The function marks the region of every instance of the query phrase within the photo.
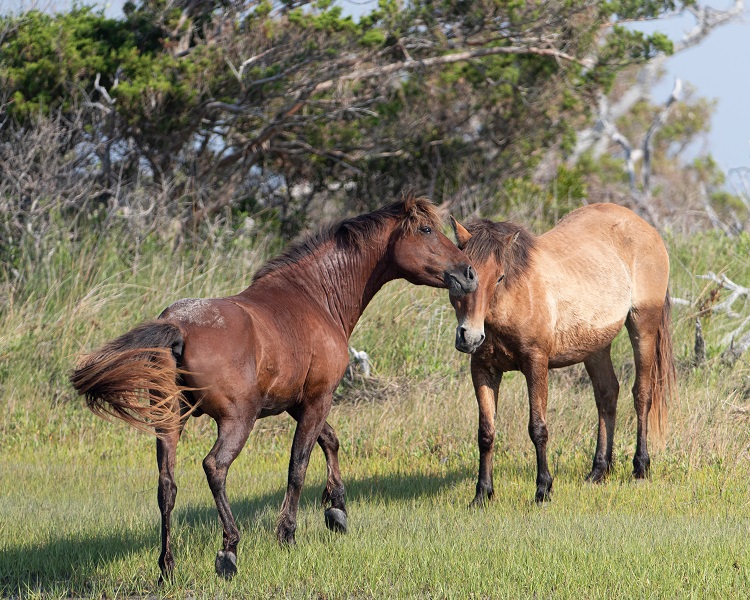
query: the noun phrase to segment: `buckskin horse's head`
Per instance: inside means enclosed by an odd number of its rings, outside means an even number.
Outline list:
[[[487,220],[478,220],[469,225],[468,229],[452,218],[452,223],[458,246],[465,253],[476,269],[479,285],[473,293],[449,296],[458,320],[455,341],[456,350],[467,353],[474,353],[485,340],[485,318],[497,294],[507,293],[508,282],[517,280],[529,264],[531,251],[534,245],[534,238],[520,226],[505,222],[498,223]]]

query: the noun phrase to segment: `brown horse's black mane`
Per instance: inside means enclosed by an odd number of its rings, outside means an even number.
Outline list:
[[[511,222],[495,222],[485,219],[476,219],[467,224],[466,228],[472,235],[464,249],[471,260],[480,263],[485,263],[493,253],[498,262],[504,266],[506,284],[516,281],[527,269],[531,261],[531,255],[536,243],[535,236],[522,226]],[[518,232],[518,236],[512,244],[508,247],[509,237]]]
[[[293,244],[277,257],[272,259],[257,271],[253,278],[253,283],[282,267],[298,263],[302,259],[310,255],[327,242],[333,241],[336,247],[347,250],[356,251],[364,249],[388,222],[399,221],[401,229],[407,233],[414,233],[419,227],[426,226],[438,228],[441,221],[433,204],[426,198],[407,197],[396,202],[370,213],[346,219],[332,225]]]

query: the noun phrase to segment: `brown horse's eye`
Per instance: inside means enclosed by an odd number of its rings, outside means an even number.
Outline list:
[[[424,234],[428,234],[432,233],[432,229],[428,226],[423,226],[419,228],[419,231]]]
[[[502,276],[501,274],[497,281],[498,284],[503,281],[503,280],[505,276],[503,273]]]

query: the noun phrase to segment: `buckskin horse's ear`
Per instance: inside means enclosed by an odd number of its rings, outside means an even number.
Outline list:
[[[470,232],[466,229],[452,216],[450,216],[450,220],[459,249],[464,249],[468,241],[472,236]]]

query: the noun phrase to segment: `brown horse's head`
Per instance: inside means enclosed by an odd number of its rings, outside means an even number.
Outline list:
[[[478,282],[476,272],[468,259],[449,238],[440,231],[441,223],[434,206],[427,200],[419,198],[409,198],[403,201],[403,212],[400,224],[392,233],[390,243],[390,262],[398,277],[402,277],[411,283],[449,289],[451,296],[461,297],[476,290]]]
[[[512,283],[521,275],[529,264],[531,251],[534,245],[534,237],[521,227],[507,222],[496,223],[488,220],[478,220],[471,224],[468,229],[452,218],[451,220],[459,249],[463,250],[476,268],[479,284],[475,292],[462,296],[451,295],[450,299],[455,311],[458,323],[456,331],[455,346],[460,352],[473,353],[485,340],[485,318],[497,294],[503,294]]]

